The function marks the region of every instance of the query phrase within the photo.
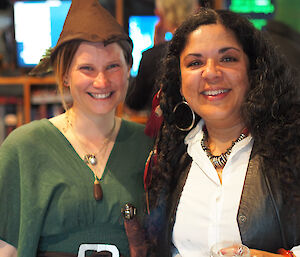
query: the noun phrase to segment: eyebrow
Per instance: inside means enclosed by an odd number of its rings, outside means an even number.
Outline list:
[[[241,50],[235,47],[224,47],[226,48],[221,48],[219,51],[219,53],[223,53],[227,51],[232,49],[237,51],[240,52]]]
[[[219,49],[218,53],[222,54],[223,53],[224,53],[229,50],[235,50],[239,52],[241,52],[241,50],[235,47],[226,47]],[[198,57],[202,57],[202,54],[198,53],[191,53],[184,57],[184,59],[185,59],[190,56]]]

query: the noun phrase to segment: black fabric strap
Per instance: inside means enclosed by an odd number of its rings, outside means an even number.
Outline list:
[[[37,257],[76,257],[79,255],[71,253],[57,252],[38,252]],[[106,251],[101,251],[103,252],[94,252],[88,257],[112,257],[112,255],[111,253]],[[125,257],[121,255],[120,255],[120,257]]]

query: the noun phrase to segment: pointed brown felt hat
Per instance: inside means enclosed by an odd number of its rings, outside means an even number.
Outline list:
[[[51,64],[50,61],[55,56],[57,49],[65,43],[72,40],[78,39],[93,42],[105,42],[112,39],[116,40],[127,40],[132,46],[132,41],[125,32],[122,27],[110,13],[106,9],[102,7],[98,0],[72,0],[72,2],[61,33],[56,46],[51,50],[49,58],[45,57],[41,61],[34,69],[31,73],[31,75],[37,75],[46,71]]]

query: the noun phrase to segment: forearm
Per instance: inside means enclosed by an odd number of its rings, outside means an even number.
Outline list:
[[[285,257],[285,255],[277,254],[272,253],[264,251],[254,249],[250,249],[251,257]],[[300,246],[297,246],[292,249],[291,249],[293,253],[296,257],[299,257],[300,251]]]
[[[3,257],[17,257],[17,249],[13,246],[1,240],[0,241],[0,256]]]

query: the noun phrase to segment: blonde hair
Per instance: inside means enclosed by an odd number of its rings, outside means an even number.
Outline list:
[[[74,40],[67,42],[58,48],[54,56],[51,57],[52,65],[56,80],[56,81],[61,98],[64,109],[67,110],[68,108],[67,104],[64,98],[66,90],[70,90],[65,86],[65,76],[69,70],[70,67],[74,56],[82,40]]]
[[[155,4],[157,9],[164,17],[169,26],[173,28],[177,28],[185,19],[195,11],[198,5],[198,1],[196,0],[156,0]]]

